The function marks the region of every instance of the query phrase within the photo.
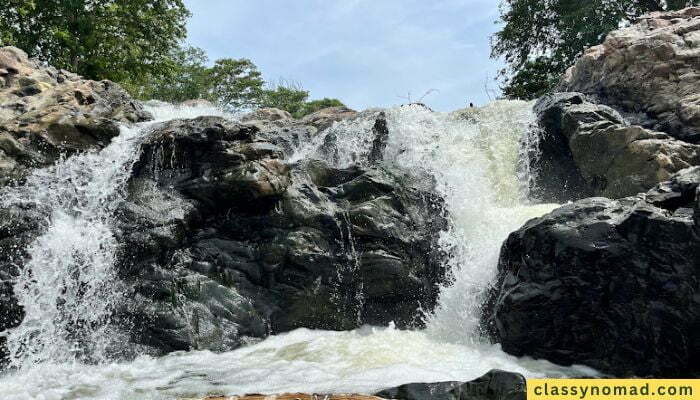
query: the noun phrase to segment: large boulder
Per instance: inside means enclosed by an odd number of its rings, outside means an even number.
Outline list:
[[[667,134],[649,130],[637,125],[631,125],[613,108],[588,101],[582,93],[556,93],[539,99],[534,108],[540,128],[538,156],[530,157],[530,169],[535,171],[535,183],[532,193],[541,200],[562,202],[592,196],[619,198],[636,194],[648,190],[660,182],[668,180],[672,174],[693,165],[700,165],[700,146],[675,139]]]
[[[134,289],[135,308],[126,312],[134,323],[135,341],[157,353],[193,348],[219,350],[231,349],[256,338],[301,327],[324,329],[350,329],[365,324],[390,324],[405,327],[421,325],[420,312],[434,307],[445,272],[437,240],[446,225],[440,199],[426,186],[402,172],[385,165],[337,169],[321,161],[307,160],[291,163],[285,159],[286,136],[271,137],[272,126],[259,119],[238,123],[215,117],[202,117],[192,120],[178,120],[158,125],[142,148],[129,185],[129,199],[120,211],[120,229],[124,250],[120,257],[120,274]],[[289,121],[289,131],[302,129],[297,122]]]
[[[386,399],[409,400],[526,400],[526,380],[522,375],[515,373],[494,369],[482,376],[471,381],[465,382],[453,381],[433,383],[411,383],[380,391],[375,395]]]
[[[697,377],[700,372],[700,283],[700,188],[700,166],[682,171],[645,194],[618,200],[591,198],[566,205],[540,218],[533,219],[508,237],[503,246],[498,266],[498,277],[484,307],[484,325],[489,335],[512,355],[545,358],[559,364],[586,364],[605,372],[620,376]]]
[[[127,93],[117,85],[109,81],[91,81],[66,71],[44,66],[40,62],[29,59],[22,50],[12,47],[0,47],[0,186],[23,178],[31,168],[46,166],[52,163],[62,154],[102,147],[109,143],[112,137],[119,134],[119,122],[138,122],[151,118],[139,103],[131,99]]]
[[[358,113],[353,110],[343,106],[337,107],[328,107],[317,111],[302,118],[302,122],[305,124],[314,126],[320,131],[324,130],[336,123],[356,116]]]
[[[597,101],[618,108],[632,123],[641,125],[646,128],[667,133],[686,142],[700,143],[700,8],[695,7],[673,12],[656,12],[640,17],[633,25],[611,32],[601,45],[590,47],[566,74],[558,89],[564,92],[581,92],[595,97]]]

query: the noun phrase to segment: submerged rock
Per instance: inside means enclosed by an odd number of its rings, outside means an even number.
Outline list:
[[[610,107],[589,102],[582,93],[558,93],[540,98],[534,107],[540,128],[538,157],[531,157],[531,170],[536,171],[533,194],[543,200],[560,202],[592,196],[601,196],[617,198],[633,195],[648,190],[658,183],[669,179],[672,174],[688,167],[700,164],[700,146],[675,139],[664,133],[652,131],[635,125],[629,125],[619,113]]]
[[[214,117],[202,117],[192,120],[177,120],[159,125],[143,148],[129,184],[129,200],[121,210],[123,250],[120,273],[134,290],[136,309],[129,311],[135,321],[135,340],[157,352],[193,349],[229,350],[256,338],[301,327],[338,330],[355,328],[363,324],[385,325],[393,322],[400,327],[419,326],[421,311],[433,308],[445,273],[437,243],[439,232],[447,226],[440,199],[421,183],[388,165],[336,169],[321,161],[307,160],[289,164],[285,159],[285,137],[273,138],[257,122],[237,123]],[[292,128],[301,129],[296,121]]]
[[[31,168],[42,167],[51,164],[62,154],[103,147],[115,136],[119,134],[118,122],[136,122],[150,119],[150,115],[122,89],[111,81],[98,82],[84,79],[72,73],[41,65],[38,61],[30,60],[22,50],[12,47],[0,47],[0,186],[22,179]]]
[[[524,377],[520,374],[497,370],[492,370],[484,375],[471,381],[465,382],[454,381],[435,383],[411,383],[380,391],[374,395],[384,398],[403,400],[526,400],[526,382]]]
[[[632,123],[641,125],[645,128],[663,132],[681,140],[692,143],[700,143],[700,72],[697,67],[700,53],[700,7],[691,7],[680,11],[651,13],[641,17],[631,26],[611,32],[601,45],[590,47],[566,74],[558,90],[568,92],[580,92],[593,96],[600,102],[614,107],[623,112]]]
[[[700,247],[699,202],[700,166],[681,171],[645,194],[618,200],[591,198],[566,205],[540,218],[533,219],[509,236],[502,249],[498,267],[498,277],[485,306],[484,323],[489,334],[508,352],[517,356],[527,355],[563,364],[584,364],[618,376],[697,377],[700,372],[700,338],[697,334],[700,324]]]

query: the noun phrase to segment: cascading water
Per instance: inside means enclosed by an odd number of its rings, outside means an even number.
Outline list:
[[[44,219],[44,232],[30,244],[27,250],[28,261],[14,284],[14,293],[25,314],[22,324],[8,332],[9,361],[13,367],[24,368],[43,362],[71,362],[77,360],[100,362],[108,360],[111,352],[119,351],[125,339],[112,323],[115,308],[122,302],[125,289],[120,286],[113,267],[119,245],[112,231],[114,211],[124,199],[124,188],[145,133],[154,122],[172,119],[177,115],[194,116],[212,113],[215,109],[190,107],[173,112],[172,107],[154,106],[149,108],[156,115],[156,121],[133,126],[122,126],[119,134],[104,150],[83,153],[63,160],[51,167],[34,171],[22,186],[4,189],[0,194],[0,205],[4,207],[12,206],[36,209]]]
[[[158,359],[142,356],[129,363],[108,363],[102,358],[119,335],[108,323],[115,304],[122,300],[111,266],[117,244],[111,231],[112,213],[123,197],[121,190],[147,127],[127,128],[104,151],[72,157],[49,169],[35,172],[25,187],[11,191],[5,202],[35,205],[47,215],[47,229],[30,247],[31,262],[15,287],[28,315],[20,326],[10,332],[9,340],[16,365],[25,367],[0,377],[2,399],[155,399],[227,393],[303,391],[369,392],[401,383],[472,379],[495,367],[532,376],[594,373],[587,368],[562,368],[546,362],[512,357],[480,339],[477,330],[479,297],[494,275],[499,248],[506,235],[528,219],[551,210],[551,205],[530,205],[522,193],[523,172],[517,166],[522,138],[532,120],[529,103],[498,101],[481,109],[467,110],[461,115],[434,113],[418,105],[386,109],[389,133],[384,159],[434,182],[446,205],[452,227],[441,236],[441,245],[450,255],[451,282],[442,290],[437,310],[427,317],[427,330],[402,332],[393,328],[364,328],[347,332],[299,330],[272,337],[260,343],[222,354],[200,351],[174,353]],[[290,159],[323,158],[338,166],[367,161],[372,147],[372,125],[368,121],[335,124],[293,155]],[[212,114],[212,110],[178,109],[163,105],[152,106],[158,120]],[[325,138],[335,134],[336,152],[329,151]],[[89,366],[76,361],[90,353],[89,360],[100,362]]]
[[[118,244],[111,230],[113,211],[123,198],[122,187],[128,176],[139,142],[140,128],[123,127],[119,136],[100,153],[90,152],[72,157],[49,168],[37,171],[28,178],[24,186],[3,192],[3,202],[6,207],[12,204],[36,208],[46,219],[46,229],[28,248],[29,259],[14,286],[14,292],[25,312],[23,323],[10,332],[8,343],[11,363],[18,367],[49,361],[65,362],[85,358],[104,360],[112,339],[117,339],[117,333],[111,331],[110,321],[115,306],[120,303],[122,294],[112,268]]]

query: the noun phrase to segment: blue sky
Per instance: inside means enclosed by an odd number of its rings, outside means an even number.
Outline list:
[[[298,82],[311,93],[312,98],[337,97],[354,109],[388,106],[403,103],[409,91],[414,101],[431,89],[438,90],[424,98],[425,103],[437,110],[446,111],[463,107],[470,101],[481,105],[489,100],[485,84],[491,96],[497,93],[497,84],[492,80],[501,66],[500,61],[489,60],[489,39],[498,27],[494,22],[498,17],[498,0],[188,0],[184,1],[193,14],[188,24],[189,43],[205,49],[212,60],[226,57],[251,59],[259,68],[268,82],[284,79]]]

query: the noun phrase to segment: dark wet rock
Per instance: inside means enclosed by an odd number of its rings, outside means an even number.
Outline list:
[[[14,282],[20,271],[20,267],[27,256],[28,247],[41,228],[41,215],[33,208],[19,205],[6,208],[0,208],[0,332],[18,325],[24,317],[23,311],[13,293]],[[0,336],[0,366],[4,365],[5,350],[4,346],[5,338]]]
[[[128,202],[120,210],[123,249],[119,272],[134,290],[136,309],[129,311],[135,322],[136,341],[151,348],[155,353],[194,348],[218,350],[232,349],[257,338],[302,327],[324,329],[350,329],[365,324],[385,325],[393,321],[400,327],[420,326],[420,310],[432,309],[445,273],[437,244],[438,234],[446,225],[440,199],[420,182],[389,166],[334,168],[322,161],[308,160],[288,164],[283,147],[274,143],[258,123],[237,123],[214,117],[203,117],[192,120],[172,121],[156,127],[133,170]]]
[[[0,47],[0,186],[23,179],[31,168],[41,167],[51,164],[62,154],[103,147],[115,136],[119,134],[119,122],[137,122],[151,119],[150,115],[122,89],[115,83],[108,81],[91,81],[66,71],[44,66],[38,61],[30,60],[23,51],[13,47]]]
[[[536,171],[532,193],[540,200],[562,202],[593,196],[620,198],[648,190],[658,183],[669,179],[672,174],[688,167],[700,164],[700,146],[675,139],[664,133],[652,131],[635,125],[629,125],[619,113],[610,107],[589,102],[582,93],[556,93],[542,98],[534,105],[540,127],[538,155],[531,158],[531,170]]]
[[[367,166],[378,163],[383,160],[384,152],[386,148],[389,135],[385,111],[379,110],[370,110],[359,113],[354,117],[343,121],[336,126],[330,127],[326,133],[323,143],[318,150],[324,158],[331,160],[335,163],[346,164],[357,164]],[[364,131],[368,134],[359,134],[356,145],[358,149],[367,149],[365,154],[348,153],[348,149],[340,149],[338,145],[338,140],[346,134],[346,125],[353,125],[353,131]]]
[[[518,356],[528,355],[562,364],[584,364],[618,376],[692,377],[700,374],[700,338],[697,334],[700,323],[700,246],[698,213],[700,166],[681,171],[669,181],[662,183],[647,193],[618,200],[591,198],[566,205],[540,218],[534,219],[509,236],[502,249],[498,269],[498,277],[485,306],[484,323],[489,334],[502,345],[505,351]]]
[[[524,377],[520,374],[498,370],[492,370],[484,375],[471,381],[465,382],[454,381],[434,383],[411,383],[380,391],[374,395],[384,398],[402,400],[524,400],[526,396],[526,382]]]

